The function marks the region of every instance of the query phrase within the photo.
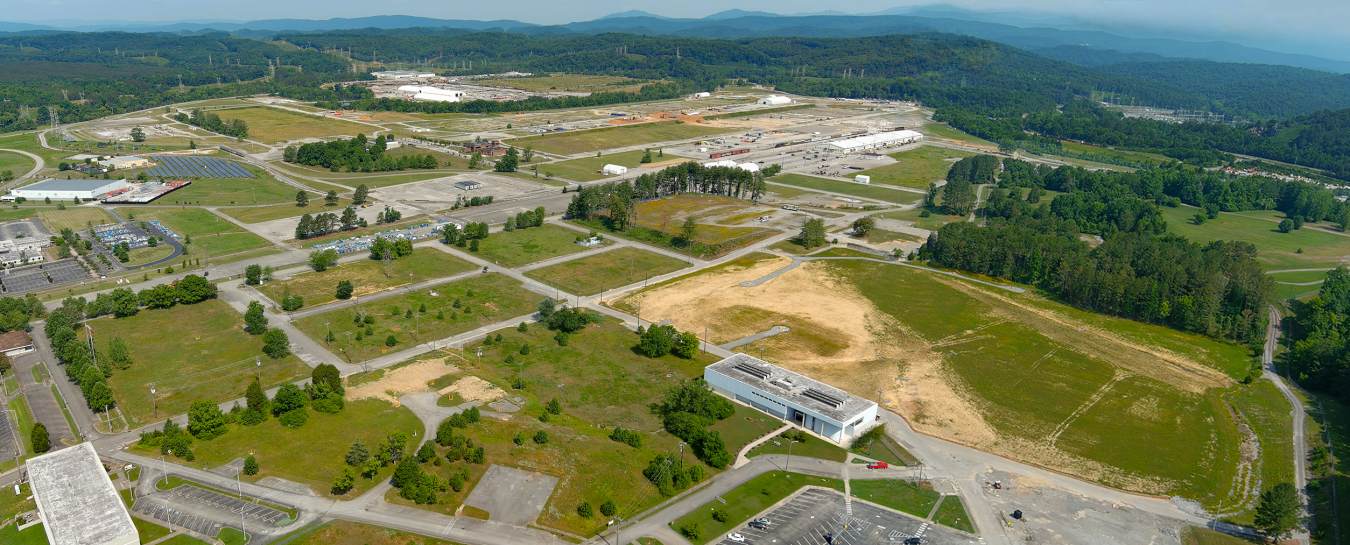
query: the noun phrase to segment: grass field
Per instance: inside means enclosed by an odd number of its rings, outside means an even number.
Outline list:
[[[960,530],[971,534],[975,533],[973,525],[960,497],[955,495],[948,495],[943,497],[941,504],[933,518],[934,522]]]
[[[872,184],[896,185],[926,190],[931,183],[944,179],[954,160],[975,155],[974,153],[934,146],[922,146],[912,150],[889,154],[899,162],[892,164],[862,171],[855,174],[870,175]]]
[[[1124,160],[1155,165],[1161,165],[1175,160],[1162,155],[1150,153],[1126,151],[1085,144],[1070,142],[1062,142],[1061,145],[1063,149],[1081,153],[1098,154]]]
[[[848,455],[847,451],[839,446],[811,435],[805,442],[790,443],[786,438],[778,437],[752,450],[745,455],[751,457],[768,454],[789,454],[794,457],[815,458],[839,462],[845,461]],[[778,441],[781,445],[774,445],[774,441]]]
[[[529,271],[526,276],[574,294],[591,295],[599,293],[603,290],[639,282],[648,277],[657,276],[688,267],[687,262],[661,254],[631,247],[625,247]]]
[[[141,543],[147,543],[168,535],[170,532],[168,528],[137,518],[132,518],[133,522],[137,530]]]
[[[1282,482],[1293,482],[1293,446],[1289,431],[1293,427],[1289,403],[1273,383],[1267,380],[1257,380],[1250,385],[1240,386],[1225,395],[1225,399],[1237,410],[1261,440],[1261,454],[1260,475],[1265,489]],[[1252,525],[1252,513],[1248,513],[1229,520],[1246,525]]]
[[[721,224],[719,217],[752,218],[767,212],[772,208],[742,200],[717,196],[685,194],[645,202],[638,205],[636,212],[638,225],[668,233],[676,233],[687,217],[694,217],[699,227],[696,240],[703,243],[714,244],[756,233],[765,233],[773,230],[752,226],[731,226]]]
[[[1181,541],[1183,545],[1248,545],[1262,543],[1267,543],[1267,541],[1244,538],[1233,536],[1205,528],[1194,526],[1189,526],[1183,533]]]
[[[710,430],[718,431],[724,439],[728,452],[735,454],[739,452],[741,448],[755,440],[783,426],[783,421],[750,407],[739,404],[734,404],[735,414],[709,427]]]
[[[1269,270],[1334,267],[1350,262],[1350,237],[1323,231],[1317,224],[1307,223],[1302,229],[1288,233],[1280,233],[1277,229],[1277,221],[1269,221],[1247,215],[1221,213],[1216,219],[1208,220],[1202,225],[1195,225],[1191,220],[1199,210],[1191,207],[1160,207],[1168,223],[1168,231],[1185,236],[1193,241],[1203,243],[1213,240],[1238,240],[1253,243],[1258,249],[1257,259]]]
[[[197,458],[193,464],[202,467],[216,467],[227,464],[236,458],[246,458],[251,453],[258,459],[260,471],[257,475],[241,477],[251,482],[270,476],[277,477],[308,485],[315,493],[330,497],[331,485],[345,466],[344,457],[351,444],[360,439],[373,452],[389,433],[405,432],[412,452],[421,438],[412,435],[423,430],[422,424],[410,410],[376,399],[347,400],[345,408],[340,413],[330,414],[310,410],[308,421],[298,429],[285,428],[275,417],[255,426],[230,425],[227,433],[209,441],[196,441],[192,448]],[[348,494],[354,498],[393,472],[391,466],[383,469],[375,481],[357,476],[356,487]]]
[[[799,474],[774,471],[759,476],[721,496],[727,504],[715,500],[674,521],[670,526],[676,530],[690,524],[697,524],[701,530],[700,538],[691,540],[696,543],[703,543],[742,524],[752,516],[768,508],[804,486],[821,486],[843,492],[843,481]],[[711,517],[714,510],[727,512],[727,522],[719,522]]]
[[[770,184],[781,184],[820,191],[824,191],[893,203],[900,203],[909,202],[922,195],[894,189],[887,186],[879,186],[822,178],[813,176],[789,173],[777,175],[771,179]]]
[[[29,498],[31,495],[31,488],[28,483],[21,484],[19,494],[14,494],[11,486],[4,494],[0,494],[0,519],[7,525],[12,522],[17,515],[31,510],[36,507],[35,502]]]
[[[337,240],[382,233],[395,229],[399,229],[409,226],[429,222],[428,217],[421,215],[416,215],[391,224],[383,224],[371,225],[365,228],[359,228],[347,231],[338,232],[323,236],[305,239],[300,244],[302,248],[311,248]]]
[[[333,520],[302,531],[284,542],[287,545],[456,545],[455,543],[390,529],[342,520]]]
[[[15,177],[21,176],[28,173],[34,166],[34,161],[29,157],[15,153],[7,152],[0,152],[0,171],[11,171]]]
[[[259,370],[255,369],[254,357],[261,354],[261,338],[243,332],[243,316],[218,298],[193,305],[181,305],[168,309],[143,310],[135,316],[121,319],[104,318],[90,321],[98,350],[106,350],[112,337],[119,336],[128,342],[134,364],[130,369],[117,371],[108,381],[119,407],[130,419],[134,427],[150,422],[155,411],[149,392],[152,382],[158,390],[155,398],[160,416],[182,414],[196,400],[224,401],[241,397],[247,385]],[[276,361],[264,355],[262,359],[262,382],[265,388],[309,375],[309,369],[293,354]]]
[[[1318,282],[1326,279],[1328,271],[1300,271],[1298,272],[1288,272],[1269,274],[1272,279],[1278,283],[1299,283]],[[1286,293],[1281,293],[1278,289],[1276,295],[1285,298],[1288,288],[1282,288]]]
[[[360,297],[395,287],[407,285],[410,279],[415,283],[439,277],[449,276],[473,269],[473,265],[439,250],[428,248],[416,248],[412,255],[393,260],[390,274],[386,276],[384,263],[367,259],[331,267],[323,272],[306,272],[287,279],[268,282],[260,290],[273,301],[278,303],[289,293],[303,297],[305,306],[314,306],[336,300],[336,287],[339,282],[345,280],[352,282],[354,288],[353,297]]]
[[[581,535],[590,535],[605,524],[601,517],[582,519],[574,509],[583,500],[598,506],[608,498],[625,507],[641,496],[634,513],[660,501],[640,473],[657,454],[676,452],[678,441],[667,434],[655,433],[662,425],[647,406],[660,399],[666,389],[684,379],[700,376],[702,367],[716,360],[703,354],[687,361],[670,355],[652,360],[632,352],[638,335],[610,320],[573,334],[567,347],[556,345],[553,333],[540,325],[530,325],[525,333],[512,329],[501,330],[502,340],[483,347],[482,359],[475,356],[478,346],[468,347],[468,360],[454,359],[464,375],[474,375],[510,391],[512,381],[523,373],[527,388],[510,392],[525,398],[524,409],[508,422],[487,419],[466,429],[466,434],[487,451],[487,464],[479,465],[461,462],[425,467],[446,477],[450,472],[467,469],[471,476],[463,492],[443,495],[437,505],[422,508],[452,513],[490,464],[501,464],[553,475],[561,479],[538,523]],[[639,450],[607,438],[616,425],[643,432],[644,444]],[[551,436],[547,445],[514,445],[511,440],[519,431],[532,435],[541,428]],[[546,423],[537,420],[545,404],[557,396],[564,410]],[[521,345],[530,345],[530,355],[520,355]],[[385,498],[394,503],[407,503],[390,495]],[[685,464],[697,464],[691,457],[685,457]],[[521,361],[507,364],[507,356]]]
[[[965,218],[958,216],[949,216],[943,213],[940,207],[928,207],[929,217],[919,217],[924,208],[876,214],[876,217],[914,222],[916,227],[931,230],[935,230],[948,223],[965,221]]]
[[[960,142],[993,148],[997,149],[997,144],[990,142],[968,134],[944,124],[936,123],[931,123],[921,126],[919,130],[933,137],[960,141]]]
[[[102,209],[94,207],[69,207],[65,210],[47,209],[40,209],[36,214],[53,233],[58,233],[66,227],[76,231],[87,229],[91,226],[113,223],[112,217]]]
[[[129,260],[124,265],[128,267],[138,266],[153,262],[164,258],[170,255],[174,252],[174,248],[166,244],[161,244],[154,247],[143,247],[132,249],[128,254]],[[172,266],[171,262],[168,266]]]
[[[276,180],[264,172],[250,168],[258,176],[255,178],[204,178],[193,181],[189,186],[175,191],[158,200],[159,205],[180,205],[213,206],[277,204],[279,203],[294,202],[298,190],[294,187]]]
[[[191,246],[194,255],[200,255],[195,250],[201,250],[212,256],[232,254],[272,246],[270,242],[252,233],[239,232],[220,235],[209,235],[193,238]]]
[[[189,235],[195,238],[204,235],[244,232],[242,228],[204,209],[196,208],[191,209],[163,207],[155,208],[123,207],[115,209],[117,213],[125,219],[136,223],[157,220],[164,224],[179,235]]]
[[[205,542],[189,535],[180,533],[164,541],[159,542],[159,545],[210,545]]]
[[[644,150],[633,150],[611,154],[606,154],[599,157],[588,157],[558,162],[539,164],[538,169],[542,180],[549,175],[577,182],[583,182],[601,179],[608,176],[599,172],[606,164],[615,164],[631,168],[635,168],[666,163],[675,164],[682,162],[682,157],[671,154],[666,154],[662,157],[658,157],[656,149],[652,151],[653,162],[645,165],[640,162],[644,154]],[[518,170],[532,174],[528,166],[523,166]]]
[[[351,204],[351,200],[347,198],[340,198],[337,205],[327,205],[322,197],[311,197],[306,207],[298,207],[293,204],[284,204],[272,206],[232,208],[221,208],[221,212],[244,223],[255,223],[301,216],[305,214],[316,214],[328,212],[341,215],[345,207]]]
[[[735,128],[719,128],[672,122],[659,122],[582,131],[571,131],[559,132],[510,140],[508,144],[521,148],[528,146],[543,152],[563,155],[567,155],[660,142],[684,140],[705,136],[735,131]]]
[[[925,519],[942,498],[941,494],[935,491],[925,482],[923,488],[905,480],[895,479],[863,479],[855,478],[850,480],[850,489],[852,496]]]
[[[249,130],[249,139],[267,143],[273,143],[308,137],[323,137],[373,132],[376,128],[364,125],[266,107],[252,107],[248,108],[224,110],[216,113],[224,120],[241,119],[247,123]]]
[[[9,524],[0,528],[0,543],[7,545],[46,545],[49,543],[42,524],[38,524],[18,532],[16,524]]]
[[[588,249],[575,243],[576,237],[583,234],[574,230],[551,224],[545,224],[541,226],[509,232],[494,232],[487,238],[480,241],[480,250],[476,256],[509,268],[513,268],[553,257],[575,253]]]
[[[527,313],[535,309],[542,296],[526,291],[515,281],[495,273],[436,286],[432,288],[306,317],[295,321],[296,327],[315,340],[322,342],[329,326],[337,339],[332,344],[333,349],[342,348],[352,362],[361,362],[404,349],[416,343],[442,338]],[[356,314],[375,316],[376,323],[370,327],[373,334],[356,339],[357,331],[365,332],[354,324]],[[386,338],[394,336],[398,344],[387,347]],[[424,303],[428,309],[426,313],[417,312]],[[405,311],[412,309],[414,317],[405,317]],[[460,308],[452,307],[456,299],[462,303]],[[438,292],[438,296],[429,296],[428,291]],[[398,316],[392,312],[395,306],[399,308]],[[436,318],[442,312],[444,318]]]

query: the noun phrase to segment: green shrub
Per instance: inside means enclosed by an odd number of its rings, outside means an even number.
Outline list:
[[[307,410],[303,407],[281,414],[278,421],[284,426],[290,428],[297,428],[301,427],[307,422],[308,416]]]

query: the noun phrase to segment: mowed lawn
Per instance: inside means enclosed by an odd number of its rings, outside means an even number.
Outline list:
[[[124,218],[137,223],[157,220],[179,235],[192,237],[191,250],[200,250],[211,256],[225,255],[270,246],[270,242],[204,209],[196,208],[127,208],[117,208],[117,213]]]
[[[302,114],[269,107],[251,107],[247,108],[212,111],[224,120],[241,119],[247,123],[249,130],[249,139],[267,143],[281,142],[304,137],[326,137],[340,135],[354,135],[358,133],[370,133],[377,129],[366,125],[336,120],[315,115]]]
[[[534,311],[543,296],[524,290],[519,283],[507,277],[494,273],[439,285],[430,288],[306,317],[295,321],[294,325],[312,339],[323,342],[330,328],[335,338],[328,349],[336,353],[340,347],[353,363],[365,361],[435,339],[440,339]],[[375,323],[369,326],[370,335],[365,334],[367,325],[356,325],[357,315],[374,317]],[[391,336],[396,343],[391,346],[386,343]],[[427,312],[419,312],[424,304]],[[453,306],[458,300],[460,307]]]
[[[735,131],[739,129],[702,126],[694,124],[678,123],[671,121],[622,126],[582,131],[561,131],[510,140],[508,144],[520,148],[530,146],[537,150],[552,154],[569,155],[653,143],[684,140]]]
[[[34,161],[26,156],[10,152],[0,152],[0,172],[9,171],[16,177],[26,174],[34,167]]]
[[[69,207],[65,210],[51,209],[40,209],[36,214],[53,234],[59,234],[62,229],[68,228],[74,231],[79,231],[95,226],[113,223],[112,217],[99,207]]]
[[[921,126],[918,130],[932,137],[954,140],[970,144],[992,148],[997,148],[997,144],[984,140],[951,127],[949,125],[940,123],[929,123]]]
[[[220,208],[221,212],[244,223],[255,223],[301,216],[307,214],[333,213],[340,216],[344,209],[351,204],[350,198],[340,198],[338,203],[334,205],[327,205],[323,197],[311,196],[307,205],[303,207],[295,206],[294,203],[269,206],[250,207]]]
[[[872,184],[897,185],[927,190],[929,184],[943,179],[956,159],[977,155],[969,152],[933,146],[922,146],[915,149],[889,155],[899,162],[855,173],[869,176]]]
[[[722,218],[727,218],[726,222],[739,224],[772,210],[746,201],[726,197],[699,195],[679,195],[642,203],[637,206],[637,224],[668,233],[677,233],[687,217],[693,216],[699,226],[695,239],[700,242],[714,244],[756,233],[766,233],[774,230],[756,226],[750,221],[750,226],[724,225]]]
[[[855,477],[850,482],[850,491],[855,497],[907,513],[925,519],[943,496],[930,488],[926,489],[904,480],[896,479],[866,479]]]
[[[133,364],[129,369],[116,371],[108,381],[119,407],[137,426],[153,421],[154,408],[149,391],[152,383],[155,387],[159,416],[183,414],[194,400],[221,402],[242,397],[249,382],[260,372],[264,389],[309,375],[309,368],[294,355],[275,360],[263,354],[261,337],[244,332],[242,315],[220,299],[210,299],[194,305],[179,305],[168,309],[142,310],[135,316],[120,319],[102,318],[90,321],[98,351],[105,352],[114,335],[123,338],[130,347]],[[261,367],[255,367],[255,357],[261,357]]]
[[[919,194],[895,189],[888,186],[879,186],[824,178],[806,175],[788,173],[775,176],[766,180],[771,184],[781,184],[813,190],[829,192],[894,203],[912,202],[916,197],[923,197]]]
[[[484,259],[509,268],[513,268],[549,258],[583,251],[588,248],[576,243],[576,238],[584,233],[547,223],[541,226],[507,232],[493,232],[485,239],[479,241],[480,247],[477,257]]]
[[[736,454],[746,445],[781,427],[785,422],[751,407],[734,403],[735,413],[731,417],[721,420],[708,428],[721,433],[729,453]]]
[[[1220,396],[1224,388],[1199,386],[1218,383],[1224,379],[1212,376],[1207,382],[1190,383],[1195,372],[1148,366],[1158,359],[1146,350],[1192,345],[1175,352],[1231,377],[1244,376],[1251,361],[1245,348],[1161,327],[1097,315],[1094,320],[1056,303],[1033,300],[1033,295],[1014,296],[1007,302],[976,294],[976,286],[951,285],[926,272],[862,261],[829,263],[830,274],[848,279],[878,308],[930,343],[945,343],[933,349],[943,357],[942,372],[957,385],[985,423],[998,433],[1102,465],[1105,471],[1098,479],[1111,486],[1186,496],[1210,505],[1234,500],[1229,495],[1239,456],[1240,435]],[[1095,331],[1109,332],[1124,343],[1108,349]],[[1060,471],[1073,471],[1082,462],[1065,462]],[[1022,454],[993,448],[995,452],[1016,458]],[[1046,320],[1042,313],[1061,316],[1065,321]],[[1016,299],[1026,299],[1025,307],[1013,304]]]
[[[247,458],[251,453],[259,461],[259,474],[251,476],[241,475],[241,479],[253,482],[266,477],[276,477],[308,485],[315,493],[330,497],[331,485],[346,465],[344,458],[351,444],[360,439],[373,453],[389,433],[403,432],[408,440],[407,452],[414,452],[421,439],[422,424],[409,409],[378,399],[349,400],[342,411],[332,414],[309,410],[309,420],[298,429],[285,428],[275,417],[255,426],[230,425],[227,433],[209,441],[197,441],[191,446],[196,457],[195,466],[216,467],[227,464],[236,458]],[[350,494],[353,498],[373,486],[372,480],[359,477]],[[383,469],[374,482],[378,482],[393,472],[391,466]]]
[[[305,272],[287,279],[268,282],[261,288],[263,293],[278,304],[288,294],[302,296],[305,306],[314,306],[336,300],[336,285],[343,280],[350,281],[353,285],[355,297],[360,297],[409,283],[410,277],[412,282],[422,282],[433,278],[449,276],[473,269],[473,265],[439,250],[428,248],[415,248],[413,254],[392,261],[388,276],[383,262],[367,259],[338,265],[321,272]]]
[[[646,167],[677,164],[690,159],[667,153],[658,158],[658,150],[651,150],[652,162],[645,164],[640,162],[646,152],[642,150],[633,150],[612,154],[606,154],[599,157],[589,157],[551,163],[538,164],[538,172],[545,178],[550,175],[572,181],[583,182],[601,179],[609,176],[600,172],[607,164],[614,164],[630,168]],[[532,166],[523,166],[518,170],[533,175]]]
[[[286,542],[290,545],[456,545],[455,543],[391,529],[341,520],[332,520],[300,533],[295,537]]]
[[[203,178],[195,180],[188,186],[173,192],[157,200],[155,204],[164,205],[219,206],[272,204],[294,202],[298,189],[283,183],[260,171],[252,169],[259,176],[255,178]]]
[[[606,289],[612,289],[685,268],[690,265],[685,261],[649,251],[631,247],[625,247],[529,271],[526,276],[574,294],[585,295],[597,294]]]
[[[1184,207],[1160,207],[1168,223],[1168,231],[1182,235],[1196,242],[1204,243],[1214,240],[1237,240],[1251,243],[1256,246],[1258,253],[1257,259],[1269,270],[1280,270],[1310,268],[1332,268],[1350,262],[1350,237],[1323,230],[1330,225],[1325,222],[1319,224],[1305,223],[1302,229],[1285,233],[1278,232],[1278,218],[1272,221],[1251,215],[1222,213],[1215,219],[1206,221],[1201,225],[1195,225],[1192,219],[1196,213],[1204,213],[1198,208]]]

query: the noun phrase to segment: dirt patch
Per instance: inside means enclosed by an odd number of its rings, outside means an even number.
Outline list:
[[[430,382],[445,375],[460,372],[459,368],[446,362],[444,358],[418,362],[386,372],[384,376],[378,380],[346,389],[349,399],[377,398],[397,404],[398,398],[404,395],[431,392]]]
[[[477,402],[484,403],[494,401],[505,396],[505,392],[496,386],[476,376],[467,376],[437,392],[443,395],[451,393],[456,393],[467,402]]]

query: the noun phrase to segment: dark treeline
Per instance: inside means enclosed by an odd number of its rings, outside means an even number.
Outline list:
[[[536,96],[516,101],[476,100],[464,102],[421,102],[383,98],[371,98],[351,102],[347,107],[359,110],[434,113],[493,113],[585,107],[675,98],[696,91],[696,87],[686,84],[662,83],[644,86],[637,92],[599,92],[584,96],[572,96],[549,98]],[[318,107],[335,108],[341,106],[337,101],[317,102]]]
[[[204,112],[199,108],[192,111],[191,116],[180,113],[174,116],[178,121],[196,126],[221,134],[238,138],[244,138],[248,136],[248,128],[246,122],[240,119],[233,119],[227,122],[214,113]]]
[[[1294,327],[1288,332],[1293,342],[1289,359],[1292,371],[1297,377],[1299,382],[1311,388],[1329,393],[1343,399],[1350,393],[1350,345],[1346,344],[1350,336],[1350,277],[1350,271],[1342,267],[1329,272],[1317,296],[1306,303],[1294,302],[1295,308]]]
[[[644,174],[632,182],[626,181],[588,186],[579,189],[570,202],[566,214],[571,217],[586,220],[599,217],[603,212],[614,229],[625,230],[633,225],[636,219],[636,204],[645,201],[685,193],[703,193],[757,201],[767,190],[761,174],[732,167],[707,167],[692,161],[665,168],[655,173]]]

